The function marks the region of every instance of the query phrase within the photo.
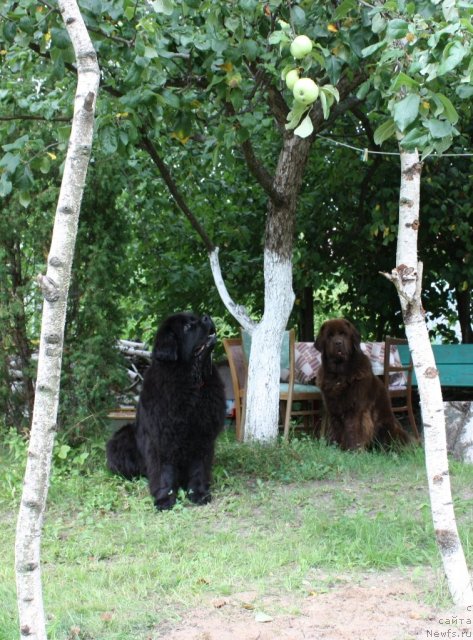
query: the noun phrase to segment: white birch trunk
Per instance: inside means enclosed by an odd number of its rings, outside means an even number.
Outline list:
[[[41,583],[40,548],[43,520],[48,490],[57,416],[64,331],[68,290],[81,201],[92,144],[95,106],[99,83],[99,69],[95,52],[75,0],[58,0],[59,7],[75,51],[78,73],[72,129],[56,213],[46,276],[39,276],[38,280],[42,288],[44,299],[35,399],[27,463],[17,525],[15,552],[15,561],[20,629],[20,637],[32,640],[43,640],[47,638]]]
[[[280,355],[283,336],[294,302],[294,295],[292,287],[292,260],[282,258],[272,251],[264,250],[264,269],[265,289],[264,312],[262,320],[252,331],[252,343],[248,369],[248,379],[244,423],[244,442],[254,441],[265,442],[275,441],[278,434],[280,366]]]
[[[447,452],[444,410],[440,382],[428,333],[421,301],[422,264],[417,262],[417,240],[419,221],[421,164],[417,152],[404,152],[401,147],[401,182],[399,212],[399,222],[396,267],[389,276],[398,290],[410,349],[418,383],[424,432],[425,455],[432,515],[436,538],[453,602],[457,605],[463,606],[473,604],[473,592],[462,546],[458,534],[452,500]]]

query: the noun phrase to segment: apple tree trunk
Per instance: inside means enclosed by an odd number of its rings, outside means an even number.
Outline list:
[[[252,345],[249,360],[246,405],[244,419],[244,441],[269,442],[275,440],[278,434],[280,359],[282,339],[291,313],[295,296],[292,287],[292,259],[297,203],[304,172],[315,133],[328,125],[320,104],[311,111],[314,134],[303,139],[285,128],[288,109],[280,94],[268,84],[268,101],[281,135],[282,144],[274,174],[267,171],[258,161],[249,143],[241,145],[248,167],[269,196],[266,222],[264,252],[264,310],[260,323],[255,323],[249,318],[244,309],[233,302],[226,289],[218,261],[218,248],[209,247],[209,259],[216,286],[226,307],[235,318],[252,336]],[[363,72],[340,80],[337,86],[340,97],[338,108],[333,110],[331,118],[335,119],[351,108],[357,101],[351,94],[365,78]]]
[[[281,343],[294,302],[294,294],[292,286],[292,258],[295,227],[297,202],[303,175],[311,145],[310,139],[303,139],[290,133],[285,135],[274,177],[273,188],[278,197],[269,199],[265,238],[264,261],[264,312],[261,320],[252,332],[252,344],[248,367],[248,379],[246,405],[244,420],[244,440],[266,442],[275,440],[278,434],[278,422]]]

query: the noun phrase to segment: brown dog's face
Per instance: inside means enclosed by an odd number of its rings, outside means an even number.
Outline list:
[[[360,351],[361,336],[355,327],[349,321],[341,318],[326,321],[321,326],[315,342],[315,347],[325,356],[330,359],[340,362],[347,361],[355,351]]]

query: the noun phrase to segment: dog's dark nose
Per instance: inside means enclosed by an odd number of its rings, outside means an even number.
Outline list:
[[[208,314],[204,314],[201,319],[202,325],[208,328],[209,328],[213,327],[213,323],[211,318]]]

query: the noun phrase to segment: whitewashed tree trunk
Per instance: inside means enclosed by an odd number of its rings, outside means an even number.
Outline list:
[[[241,305],[236,304],[231,297],[226,287],[221,271],[219,260],[219,248],[215,247],[212,251],[209,252],[209,260],[214,281],[222,301],[231,315],[235,318],[240,325],[251,334],[256,323],[250,318],[245,308]]]
[[[245,442],[251,441],[270,442],[277,438],[279,419],[279,395],[281,344],[294,301],[294,295],[292,287],[292,261],[265,249],[264,258],[265,296],[264,301],[264,313],[261,321],[251,332],[252,340],[248,371],[248,379],[244,421],[244,436]]]
[[[417,238],[419,225],[421,164],[417,152],[406,152],[401,149],[401,181],[399,211],[399,221],[396,266],[388,277],[393,281],[399,294],[406,332],[416,374],[420,398],[424,435],[425,456],[432,515],[436,538],[452,598],[455,604],[463,606],[473,604],[473,592],[462,546],[458,534],[452,500],[448,462],[444,411],[440,382],[430,341],[421,300],[422,263],[417,261]]]
[[[286,131],[283,136],[283,143],[274,177],[270,179],[271,184],[266,225],[264,257],[264,312],[260,323],[253,322],[244,309],[233,302],[226,289],[218,262],[218,248],[209,253],[213,276],[222,299],[230,313],[253,336],[248,368],[248,377],[244,421],[244,440],[268,443],[275,440],[278,434],[280,365],[281,345],[295,298],[292,287],[292,255],[297,203],[302,177],[309,153],[311,142]]]
[[[246,331],[251,335],[252,343],[248,369],[247,395],[245,400],[244,431],[244,441],[272,442],[277,438],[279,418],[279,392],[281,347],[283,336],[294,301],[294,295],[292,287],[292,261],[268,250],[264,254],[264,278],[265,284],[264,313],[260,324],[252,321],[243,307],[235,304],[228,292],[221,274],[218,258],[218,248],[210,253],[210,262],[214,280],[222,300],[229,311]]]
[[[15,559],[20,631],[20,637],[32,640],[43,640],[47,638],[41,581],[40,560],[40,548],[43,520],[48,490],[57,416],[67,299],[80,207],[92,145],[95,106],[99,83],[99,69],[95,51],[75,0],[58,0],[59,7],[74,48],[77,64],[78,77],[71,134],[57,207],[46,275],[37,277],[44,295],[43,312],[35,399],[25,477],[17,524]]]

